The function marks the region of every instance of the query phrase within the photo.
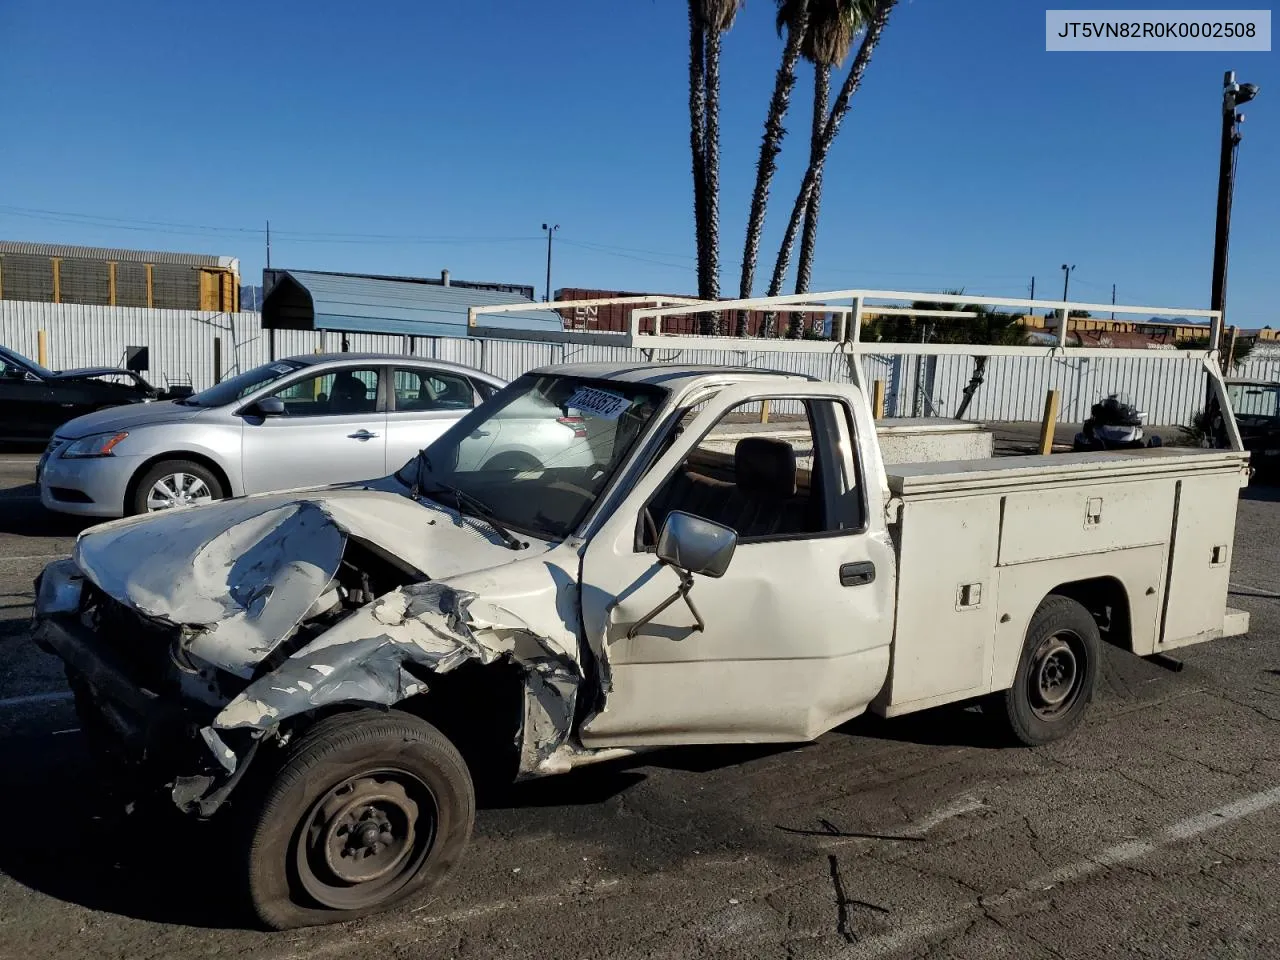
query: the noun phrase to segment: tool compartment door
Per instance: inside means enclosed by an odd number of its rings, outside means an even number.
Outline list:
[[[887,713],[893,713],[910,703],[913,709],[985,691],[996,615],[996,560],[1000,520],[1000,497],[992,495],[905,502],[903,509],[900,538],[897,619]]]
[[[1223,632],[1223,619],[1227,603],[1233,542],[1240,483],[1238,472],[1192,476],[1177,481],[1168,586],[1159,649],[1168,649],[1219,638]]]

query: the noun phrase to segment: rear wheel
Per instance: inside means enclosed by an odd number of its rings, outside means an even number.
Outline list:
[[[440,881],[458,860],[469,839],[474,818],[474,792],[466,766],[457,750],[435,727],[407,714],[362,711],[333,716],[315,725],[296,745],[245,822],[248,895],[257,917],[270,928],[283,929],[342,921],[385,909]]]
[[[129,508],[133,515],[210,502],[225,497],[225,492],[219,479],[208,467],[196,462],[185,460],[169,460],[155,464],[137,481]]]
[[[1093,696],[1101,655],[1101,637],[1095,620],[1079,602],[1065,596],[1051,595],[1040,604],[1029,625],[1013,686],[998,697],[1010,732],[1017,741],[1028,746],[1041,745],[1066,736],[1079,725]]]

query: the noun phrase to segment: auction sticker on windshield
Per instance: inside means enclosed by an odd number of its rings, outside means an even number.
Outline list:
[[[587,387],[579,387],[566,403],[564,407],[575,409],[608,420],[616,420],[630,407],[630,401],[625,397],[599,389]]]

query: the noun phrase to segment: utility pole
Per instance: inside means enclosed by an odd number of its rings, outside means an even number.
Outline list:
[[[1113,283],[1111,302],[1114,309],[1116,302],[1116,284]],[[1115,320],[1115,312],[1113,308],[1110,319],[1113,321]]]
[[[271,262],[270,224],[270,223],[268,218],[266,221],[266,266],[270,270]]]
[[[552,243],[554,232],[561,228],[559,224],[550,225],[543,223],[542,228],[547,234],[547,254],[546,285],[544,301],[551,302],[551,280],[552,258]]]
[[[1063,301],[1067,301],[1068,297],[1069,280],[1071,272],[1075,270],[1077,265],[1071,265],[1063,264],[1061,267],[1064,273],[1064,282]],[[1062,333],[1064,337],[1067,331],[1067,324],[1069,313],[1068,309],[1064,306],[1062,310]]]
[[[1254,99],[1258,92],[1258,85],[1249,83],[1238,84],[1233,70],[1224,74],[1220,164],[1215,234],[1211,309],[1223,313],[1214,323],[1210,341],[1211,349],[1220,349],[1222,332],[1224,328],[1229,248],[1229,232],[1238,146],[1241,139],[1240,125],[1246,118],[1236,108]]]
[[[1030,285],[1030,294],[1029,299],[1034,300],[1035,298],[1035,290],[1036,278],[1032,275]],[[1031,308],[1030,315],[1034,317],[1034,308]]]

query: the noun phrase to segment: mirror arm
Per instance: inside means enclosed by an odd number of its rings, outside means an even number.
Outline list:
[[[694,583],[693,576],[687,571],[673,567],[680,578],[680,586],[674,593],[643,617],[635,622],[629,629],[626,635],[628,639],[634,639],[639,630],[649,623],[678,600],[683,598],[694,618],[697,625],[694,630],[700,632],[705,630],[705,623],[691,600],[690,592]]]

